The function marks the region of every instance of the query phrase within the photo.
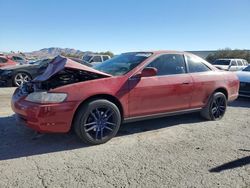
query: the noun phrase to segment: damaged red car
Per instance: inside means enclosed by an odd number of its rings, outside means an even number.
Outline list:
[[[199,111],[202,116],[209,120],[220,120],[224,115],[226,111],[228,101],[234,100],[238,97],[239,83],[237,76],[233,73],[219,70],[204,60],[192,54],[184,52],[168,51],[158,51],[154,52],[137,52],[125,53],[108,60],[103,63],[91,68],[80,64],[66,58],[59,56],[52,60],[44,73],[16,90],[12,98],[12,108],[16,114],[18,122],[27,126],[41,133],[65,133],[73,129],[82,141],[92,144],[100,144],[106,142],[116,135],[122,123],[146,119]]]

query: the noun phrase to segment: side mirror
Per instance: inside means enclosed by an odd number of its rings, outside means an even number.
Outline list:
[[[157,75],[157,71],[159,71],[155,68],[151,67],[147,67],[143,69],[141,73],[141,77],[147,77],[156,76]]]

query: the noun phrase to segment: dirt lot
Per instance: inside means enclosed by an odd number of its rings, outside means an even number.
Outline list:
[[[0,187],[107,187],[250,187],[250,99],[240,99],[231,104],[223,120],[217,122],[205,121],[196,114],[184,115],[134,123],[123,125],[118,136],[106,144],[97,146],[87,146],[79,142],[74,134],[43,135],[38,137],[30,130],[24,127],[17,127],[10,108],[10,96],[14,89],[6,89],[0,88]]]

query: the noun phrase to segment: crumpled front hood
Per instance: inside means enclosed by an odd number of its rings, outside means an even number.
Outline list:
[[[92,73],[106,77],[111,77],[111,75],[105,73],[94,69],[90,67],[83,65],[68,58],[60,56],[56,56],[49,64],[44,73],[38,76],[34,79],[33,78],[32,82],[42,82],[47,80],[53,76],[54,75],[61,71],[65,68],[80,70]]]

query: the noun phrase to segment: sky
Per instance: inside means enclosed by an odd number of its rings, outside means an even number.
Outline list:
[[[78,49],[84,51],[92,51],[96,52],[105,51],[110,51],[117,53],[130,51],[147,50],[214,50],[228,47],[234,49],[250,49],[250,0],[66,0],[0,0],[0,51],[20,51],[27,52],[49,47],[57,47]]]

